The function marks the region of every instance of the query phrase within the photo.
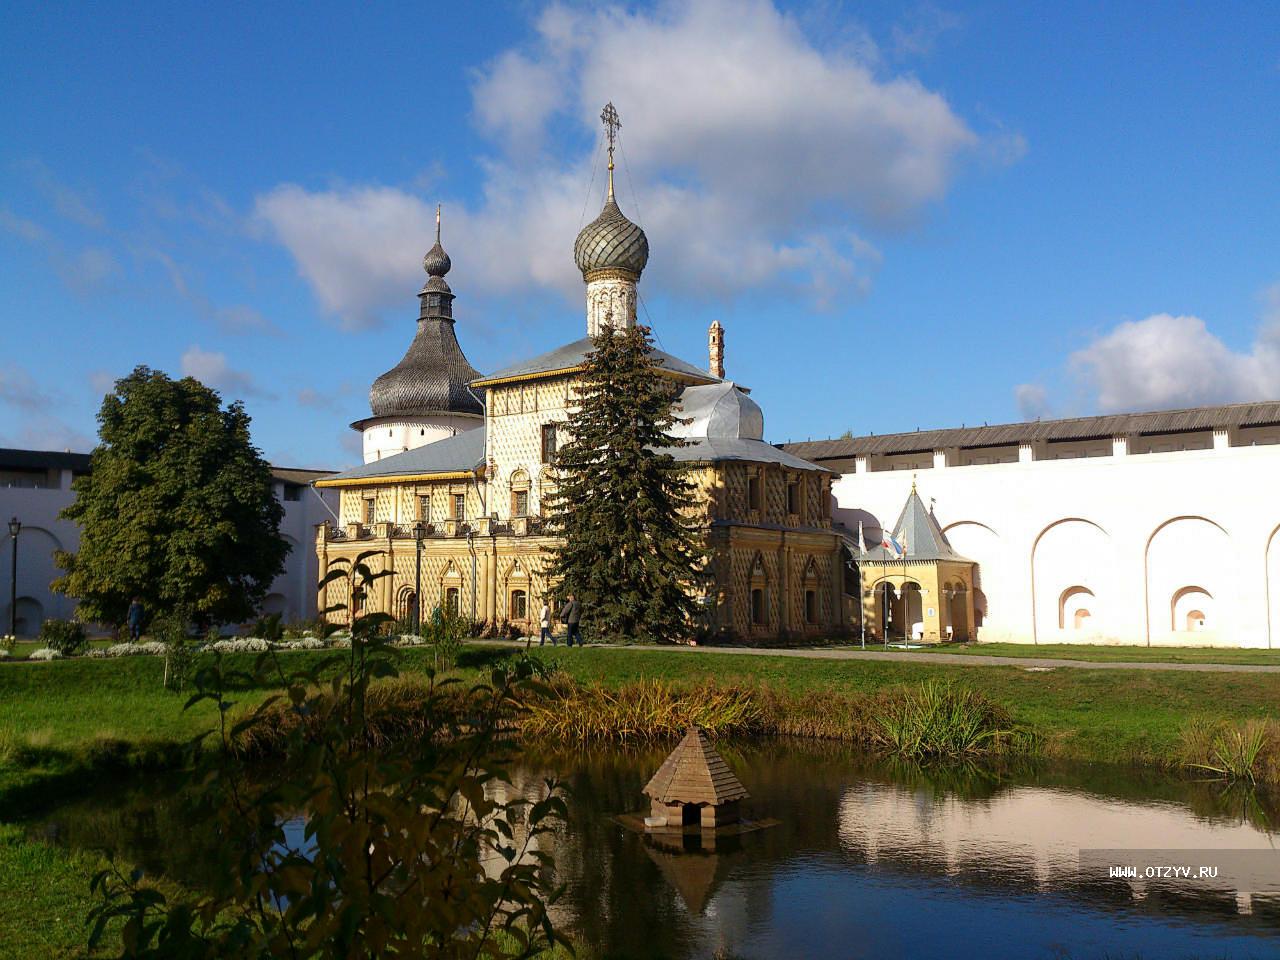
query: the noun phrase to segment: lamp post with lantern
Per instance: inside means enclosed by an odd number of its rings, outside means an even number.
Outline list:
[[[414,609],[414,633],[420,633],[421,601],[421,572],[423,543],[427,531],[425,522],[418,520],[413,527],[416,549]]]
[[[18,538],[22,525],[15,515],[8,523],[8,531],[12,542],[11,563],[10,619],[10,635],[16,638],[16,597],[17,575],[17,558]]]

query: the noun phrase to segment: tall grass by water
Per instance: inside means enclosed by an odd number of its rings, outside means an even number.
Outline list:
[[[1181,764],[1188,769],[1208,778],[1251,785],[1280,782],[1280,721],[1256,719],[1235,723],[1201,718],[1192,721],[1183,733]]]
[[[553,684],[551,696],[531,703],[520,722],[522,736],[531,741],[579,745],[603,743],[648,743],[676,739],[691,726],[699,726],[715,736],[783,735],[857,742],[892,754],[914,759],[967,757],[1034,752],[1039,742],[1033,733],[1016,725],[1007,711],[979,693],[959,684],[928,681],[862,696],[813,690],[798,694],[767,687],[724,685],[709,681],[690,686],[657,680],[643,680],[617,685],[587,684],[562,677]]]

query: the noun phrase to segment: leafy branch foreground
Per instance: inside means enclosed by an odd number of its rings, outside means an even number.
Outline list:
[[[210,884],[192,893],[165,891],[115,868],[99,872],[91,885],[99,900],[91,913],[91,950],[120,933],[125,958],[342,958],[376,956],[419,958],[526,957],[568,941],[553,926],[548,909],[563,892],[553,884],[553,863],[536,841],[566,815],[561,787],[548,780],[538,799],[506,799],[504,763],[513,755],[507,733],[540,685],[541,666],[528,658],[494,670],[488,680],[464,689],[456,679],[438,680],[432,670],[413,685],[415,707],[410,727],[387,725],[408,682],[397,680],[396,652],[376,635],[384,614],[358,618],[349,651],[319,660],[308,671],[285,675],[273,654],[260,657],[253,673],[224,671],[221,662],[196,676],[198,691],[186,706],[212,701],[220,716],[215,757],[189,774],[202,830],[212,831],[217,860]],[[271,696],[246,715],[239,714],[227,691],[260,682],[273,670],[284,693]],[[264,771],[246,745],[271,741],[289,761]],[[305,824],[300,837],[286,828],[295,817]]]

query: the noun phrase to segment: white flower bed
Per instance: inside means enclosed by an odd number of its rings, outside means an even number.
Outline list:
[[[165,645],[157,641],[150,641],[146,642],[127,642],[115,644],[105,649],[104,655],[110,657],[116,657],[142,655],[161,655],[165,653]]]
[[[87,658],[98,659],[104,659],[108,657],[108,648],[96,647],[88,650],[85,655]]]
[[[0,660],[6,659],[10,657],[10,652],[6,649],[0,646]]]
[[[425,645],[426,641],[422,637],[411,635],[402,635],[390,641],[392,645],[398,647],[408,647]]]
[[[35,661],[49,661],[64,658],[61,653],[51,648],[40,648],[31,653],[28,657],[28,660]]]
[[[222,653],[266,652],[271,649],[271,645],[266,639],[250,637],[221,640],[209,645],[208,649]]]
[[[299,639],[280,642],[272,645],[274,648],[280,650],[307,650],[324,649],[330,646],[323,640],[309,635]]]

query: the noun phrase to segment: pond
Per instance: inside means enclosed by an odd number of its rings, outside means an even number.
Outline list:
[[[665,756],[665,750],[530,754],[514,773],[515,790],[535,790],[545,776],[562,776],[571,790],[570,817],[552,841],[560,878],[569,888],[557,916],[590,956],[625,958],[981,957],[990,958],[1145,957],[1280,958],[1280,837],[1276,807],[1247,792],[1153,777],[1129,770],[1048,767],[1000,771],[887,763],[846,748],[801,741],[773,741],[752,746],[722,746],[721,753],[750,793],[746,816],[777,819],[779,825],[737,836],[691,835],[678,842],[659,842],[620,825],[614,815],[645,809],[641,788]],[[79,846],[109,843],[149,871],[170,871],[198,881],[198,830],[183,822],[175,801],[148,791],[55,810],[41,829],[57,841]],[[1151,878],[1141,875],[1146,866],[1210,866],[1218,868],[1217,878]],[[1173,849],[1182,853],[1113,856],[1082,860],[1081,849]],[[1115,859],[1140,870],[1137,878],[1108,875]]]

